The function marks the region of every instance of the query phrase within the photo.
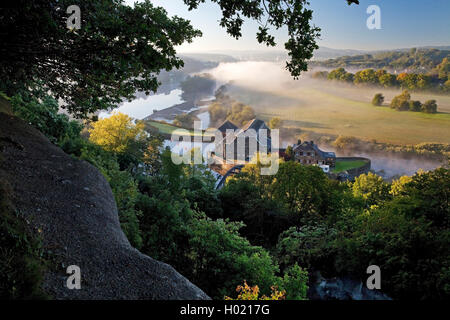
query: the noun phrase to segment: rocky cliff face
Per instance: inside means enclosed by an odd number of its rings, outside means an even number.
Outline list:
[[[45,136],[18,118],[0,112],[0,178],[12,185],[14,196],[13,203],[32,224],[41,230],[44,248],[52,256],[44,282],[44,290],[55,299],[208,299],[207,295],[168,265],[142,254],[131,246],[120,227],[117,210],[112,192],[106,180],[98,170],[88,163],[71,158],[60,149],[49,142]],[[81,270],[81,290],[66,288],[66,268],[70,265],[78,265]]]

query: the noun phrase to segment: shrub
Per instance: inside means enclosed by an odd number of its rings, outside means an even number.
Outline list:
[[[422,105],[423,104],[419,101],[416,101],[413,100],[409,101],[409,110],[414,112],[418,112],[421,111]]]
[[[404,90],[401,94],[393,98],[391,102],[390,107],[397,110],[398,111],[404,111],[409,110],[409,102],[411,98],[411,96],[407,90]]]
[[[380,93],[376,93],[372,101],[372,105],[376,106],[380,106],[382,105],[384,101],[384,96]]]
[[[49,138],[51,142],[56,143],[60,142],[67,136],[71,138],[78,136],[81,130],[81,124],[75,121],[70,121],[67,115],[59,113],[58,101],[46,93],[39,91],[34,92],[22,91],[21,92],[13,96],[10,101],[14,114],[36,128]]]
[[[437,105],[436,100],[427,100],[422,106],[422,112],[427,113],[436,113],[437,111]]]

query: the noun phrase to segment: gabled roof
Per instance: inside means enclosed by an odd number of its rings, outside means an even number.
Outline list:
[[[218,130],[222,132],[222,133],[226,133],[226,130],[236,130],[239,128],[231,122],[232,121],[226,120],[218,127]]]
[[[252,129],[255,131],[256,137],[255,137],[257,141],[260,145],[266,146],[270,146],[271,144],[271,139],[267,134],[266,141],[261,141],[259,131],[263,129],[270,131],[270,130],[266,125],[264,121],[257,119],[252,119],[236,134],[235,139],[237,139],[240,135],[245,133],[249,130]]]
[[[260,141],[259,130],[264,129],[270,130],[262,120],[257,119],[253,119],[248,122],[243,128],[239,130],[234,134],[230,134],[222,139],[220,143],[226,143],[228,137],[232,137],[232,138],[229,144],[233,143],[240,135],[251,129],[255,130],[256,135],[255,137],[258,143],[261,145],[269,147],[271,146],[271,138],[267,137],[266,141]],[[229,125],[236,127],[238,129],[233,123],[227,120],[217,129],[222,132],[226,133],[226,129],[234,129],[231,127],[226,127]],[[222,127],[225,127],[224,131],[221,130]]]
[[[335,158],[336,156],[334,152],[327,152],[320,150],[318,146],[312,141],[305,141],[300,144],[295,145],[293,148],[294,151],[300,147],[310,147],[316,151],[322,158]]]
[[[247,122],[247,123],[242,129],[244,132],[250,129],[254,129],[257,133],[260,129],[270,129],[266,126],[265,122],[259,119],[254,119]]]

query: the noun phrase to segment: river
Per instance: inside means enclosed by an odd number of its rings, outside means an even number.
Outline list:
[[[144,98],[138,98],[130,102],[126,102],[122,103],[119,107],[114,109],[110,112],[102,112],[98,115],[100,119],[109,117],[115,111],[117,111],[126,114],[135,119],[142,119],[152,114],[154,110],[160,110],[165,109],[174,105],[184,102],[181,97],[182,91],[179,89],[175,89],[166,94],[161,94],[149,95]]]

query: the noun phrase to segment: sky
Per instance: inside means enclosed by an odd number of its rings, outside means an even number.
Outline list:
[[[321,37],[318,41],[319,46],[342,49],[377,50],[426,46],[450,45],[450,0],[360,0],[360,5],[354,5],[348,6],[346,0],[310,0],[310,6],[313,11],[313,24],[321,28]],[[191,21],[192,25],[203,32],[203,37],[195,39],[193,43],[183,45],[176,49],[180,52],[208,52],[234,50],[274,50],[258,43],[255,38],[258,26],[256,22],[246,21],[243,28],[243,37],[238,40],[231,38],[219,24],[221,13],[218,5],[207,0],[205,4],[200,5],[199,9],[192,11],[188,11],[182,0],[151,0],[155,5],[164,7],[168,12],[170,16],[177,15]],[[369,16],[366,11],[370,5],[379,5],[381,12],[381,29],[368,30],[366,22]],[[273,32],[278,42],[278,49],[283,49],[282,45],[287,39],[287,33],[284,28]],[[131,5],[137,0],[124,0]]]

